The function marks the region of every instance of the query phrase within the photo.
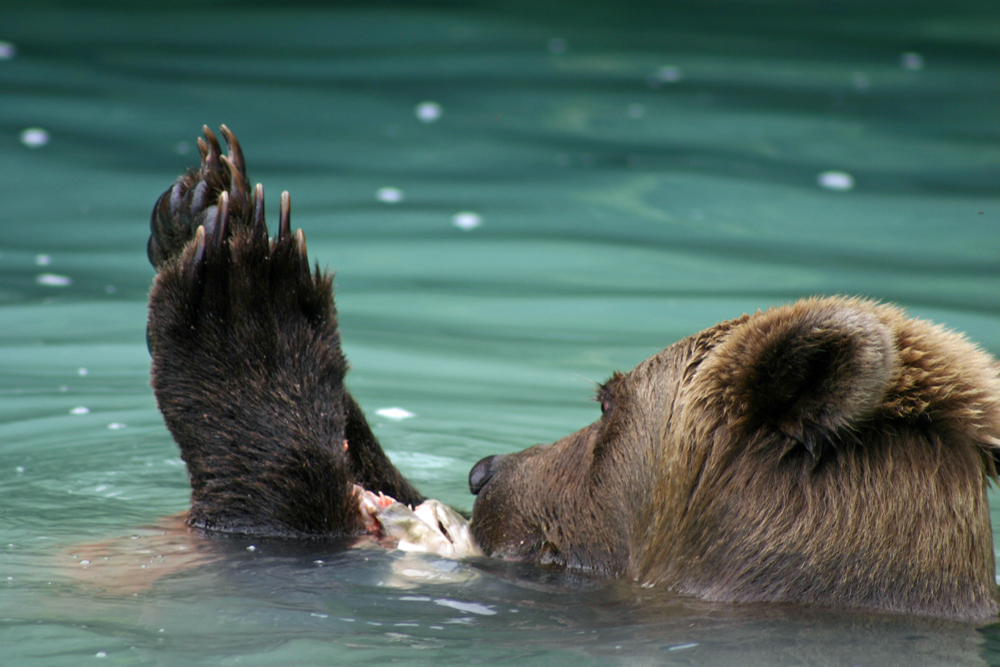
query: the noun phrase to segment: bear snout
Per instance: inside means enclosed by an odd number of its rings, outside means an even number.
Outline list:
[[[469,474],[469,487],[472,494],[477,496],[485,485],[495,474],[499,463],[504,457],[501,455],[491,455],[482,459],[474,465]]]

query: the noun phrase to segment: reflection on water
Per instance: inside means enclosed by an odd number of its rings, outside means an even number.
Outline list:
[[[901,303],[913,313],[946,323],[1000,353],[1000,233],[996,15],[990,3],[734,2],[502,2],[309,5],[163,3],[37,6],[15,0],[0,7],[0,193],[0,487],[0,646],[5,664],[321,664],[371,661],[678,664],[1000,664],[997,633],[926,621],[767,607],[719,608],[628,585],[486,561],[458,562],[375,550],[210,540],[178,546],[149,526],[186,508],[187,478],[148,388],[144,300],[152,272],[145,259],[146,221],[157,195],[197,156],[193,141],[203,123],[233,126],[268,193],[290,190],[313,257],[337,270],[338,300],[353,389],[394,460],[425,493],[469,510],[466,473],[481,456],[553,440],[593,420],[592,386],[685,335],[745,311],[816,293],[860,294]],[[80,574],[130,554],[130,571],[157,570],[139,581],[116,573],[100,584]]]

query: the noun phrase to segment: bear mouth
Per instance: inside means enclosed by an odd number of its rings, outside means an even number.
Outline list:
[[[435,554],[451,558],[459,558],[484,555],[472,534],[467,519],[450,507],[436,500],[429,499],[414,507],[407,506],[380,492],[376,493],[354,484],[354,494],[358,502],[358,509],[365,534],[387,548]]]

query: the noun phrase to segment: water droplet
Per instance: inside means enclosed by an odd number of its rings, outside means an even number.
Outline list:
[[[452,224],[461,229],[467,231],[479,227],[482,223],[482,219],[480,215],[474,212],[468,211],[464,211],[455,214],[452,219]]]
[[[404,198],[404,194],[400,189],[393,187],[382,187],[376,193],[376,198],[383,203],[395,204],[401,202]]]
[[[555,55],[563,55],[568,49],[568,44],[566,40],[562,38],[554,37],[549,40],[548,47],[549,52]]]
[[[439,103],[431,101],[424,101],[417,105],[415,109],[415,116],[422,122],[427,123],[431,123],[435,122],[441,118],[443,111],[442,107]]]
[[[677,83],[683,80],[684,76],[680,68],[676,66],[662,66],[649,76],[647,80],[650,87],[657,88],[665,84],[670,84]]]
[[[40,285],[58,287],[64,287],[72,284],[72,280],[70,277],[63,275],[48,273],[44,273],[36,276],[35,282]]]
[[[919,53],[911,52],[907,52],[900,55],[900,63],[903,68],[912,71],[922,70],[924,67],[924,59]]]
[[[854,179],[849,173],[841,171],[826,171],[819,174],[817,178],[818,185],[826,189],[836,191],[848,191],[854,188]]]
[[[388,408],[384,408],[376,410],[376,414],[393,420],[398,421],[414,417],[416,416],[416,414],[399,407],[392,407]]]
[[[21,143],[27,147],[32,148],[38,148],[44,146],[49,143],[49,133],[44,129],[36,127],[31,127],[23,130],[20,136]]]
[[[82,415],[89,414],[90,412],[89,408],[83,406],[79,406],[70,410],[70,414],[75,415]]]

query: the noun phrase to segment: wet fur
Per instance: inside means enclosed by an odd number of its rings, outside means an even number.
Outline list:
[[[887,307],[859,299],[812,299],[725,322],[673,345],[627,374],[614,376],[598,393],[605,413],[598,422],[556,443],[489,461],[473,514],[474,533],[488,554],[584,567],[720,602],[790,601],[978,620],[995,617],[999,605],[986,485],[996,478],[995,458],[1000,444],[1000,385],[994,360],[958,335]]]
[[[249,194],[239,145],[224,127],[231,154],[223,157],[214,136],[206,127],[201,168],[184,176],[158,200],[151,223],[150,259],[159,270],[150,293],[148,335],[152,357],[152,383],[160,409],[186,463],[192,488],[191,524],[211,531],[315,538],[363,533],[354,484],[416,504],[423,498],[387,460],[356,402],[343,385],[348,364],[341,350],[330,277],[309,267],[303,235],[290,233],[287,194],[283,199],[278,236],[271,242],[264,221],[262,187]]]

